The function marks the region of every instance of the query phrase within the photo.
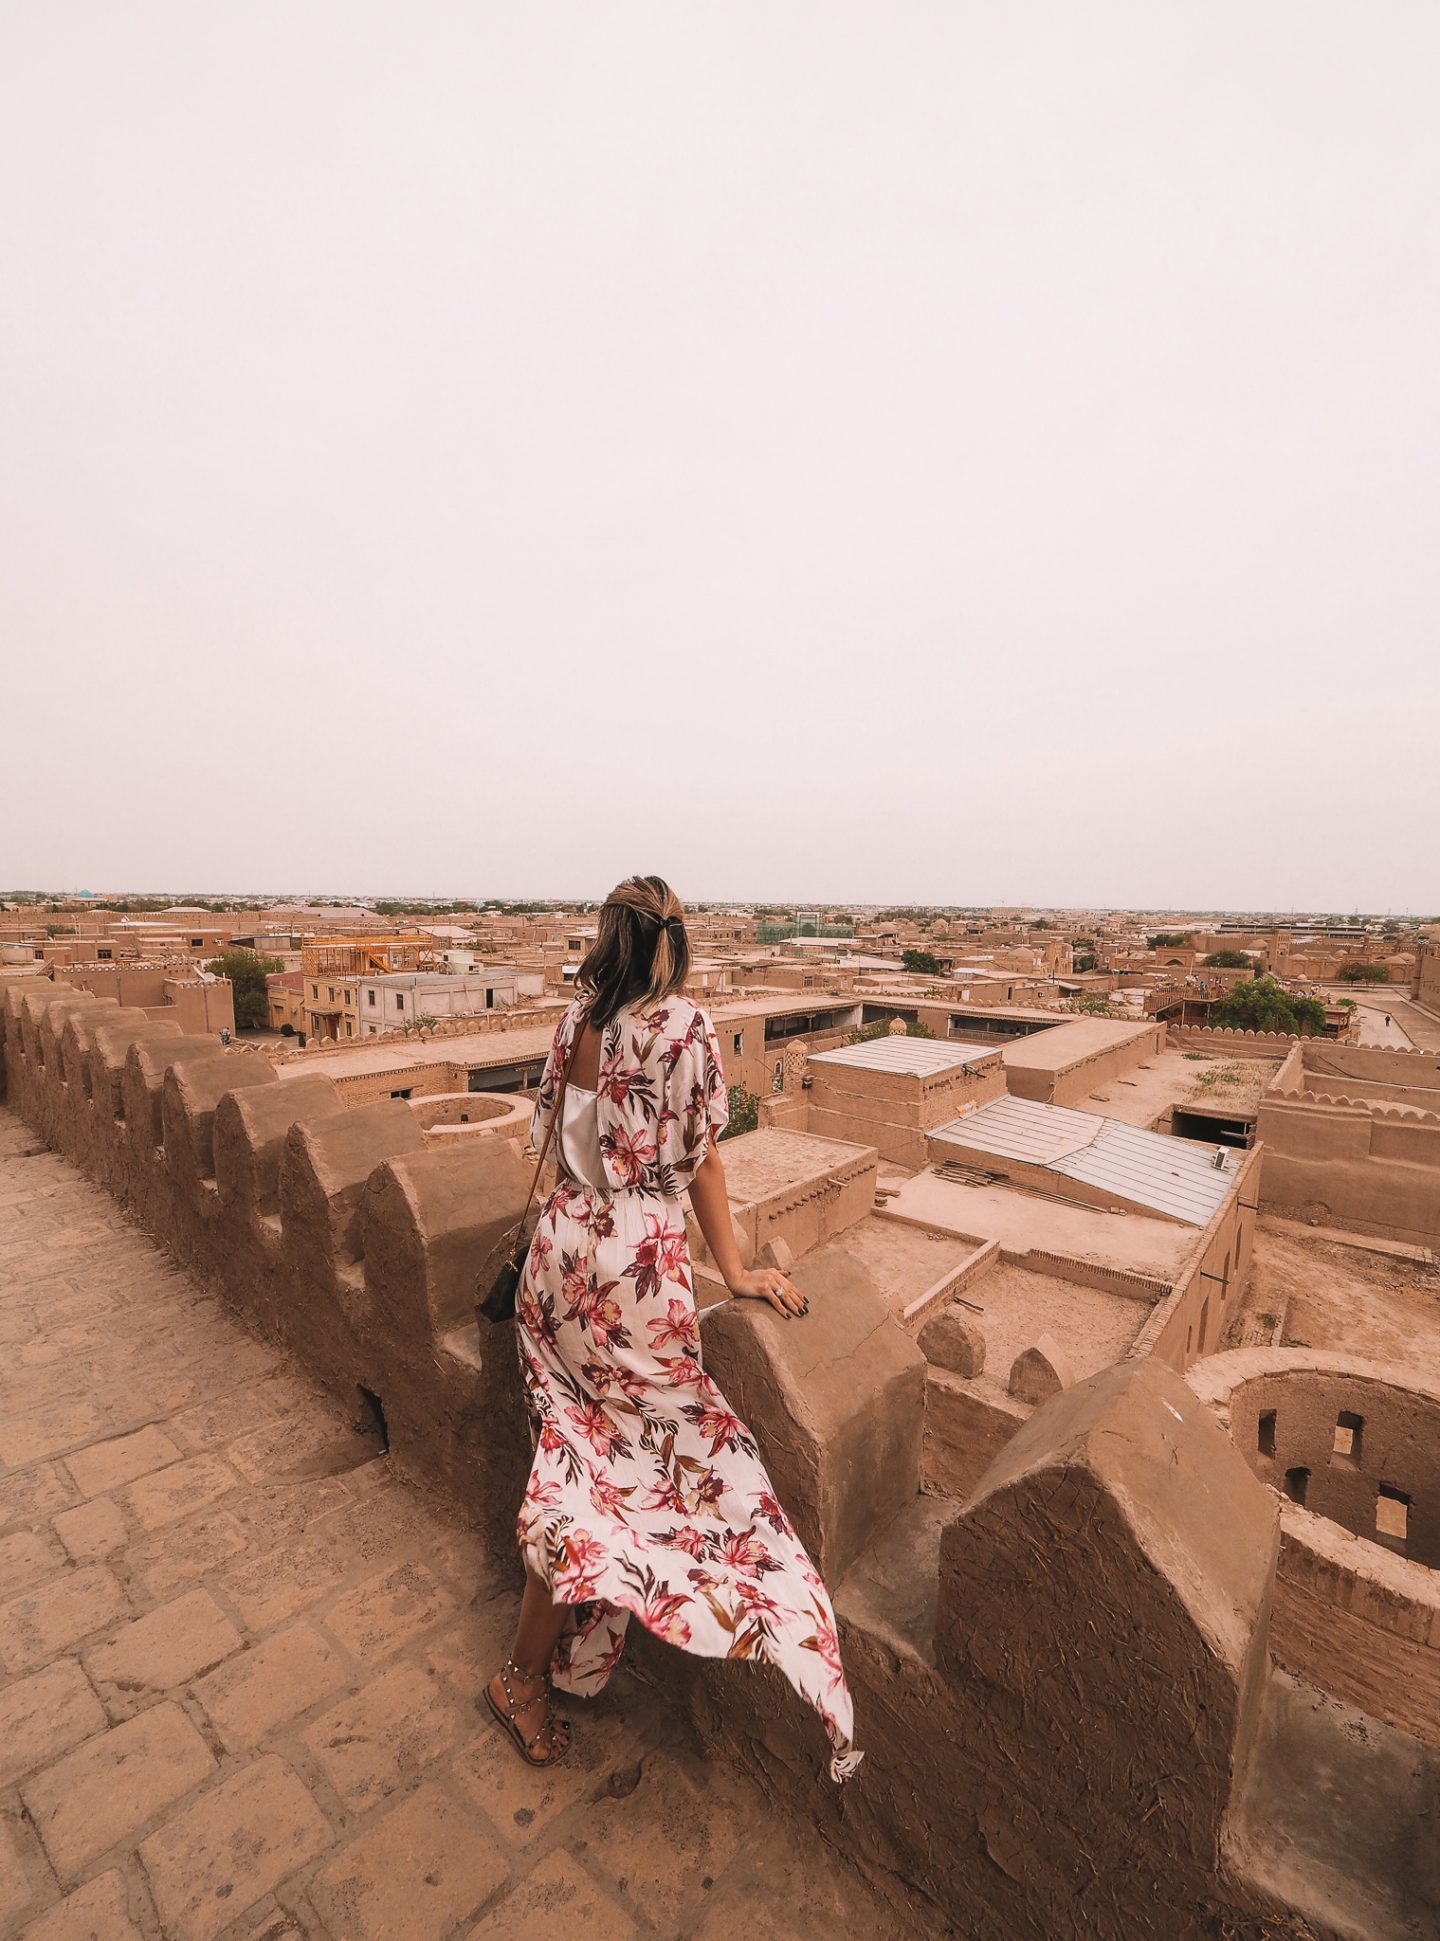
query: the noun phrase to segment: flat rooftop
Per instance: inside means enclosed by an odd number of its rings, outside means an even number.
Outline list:
[[[1002,1056],[998,1046],[934,1040],[887,1034],[852,1046],[845,1046],[813,1055],[810,1062],[873,1070],[889,1074],[910,1074],[926,1079],[959,1067],[983,1064]]]
[[[1235,1117],[1253,1117],[1261,1095],[1279,1069],[1279,1058],[1234,1057],[1224,1052],[1195,1053],[1168,1047],[1123,1075],[1101,1081],[1086,1097],[1076,1102],[1078,1108],[1147,1128],[1175,1106],[1187,1111],[1214,1110]]]
[[[827,1263],[841,1259],[859,1261],[898,1320],[903,1320],[904,1309],[947,1277],[957,1272],[976,1252],[976,1241],[940,1228],[921,1229],[871,1213],[832,1236],[803,1256],[803,1265],[823,1271]]]
[[[1056,1200],[1002,1180],[977,1184],[948,1179],[928,1169],[906,1180],[888,1203],[886,1211],[958,1234],[997,1240],[1007,1252],[1049,1251],[1173,1282],[1193,1252],[1199,1237],[1193,1226],[1141,1212],[1124,1212]],[[893,1173],[885,1184],[896,1186]]]
[[[930,1134],[935,1141],[953,1145],[957,1153],[988,1155],[1053,1173],[1059,1192],[1065,1179],[1076,1181],[1193,1227],[1204,1227],[1223,1204],[1234,1182],[1234,1167],[1214,1163],[1221,1149],[1202,1142],[1177,1139],[1114,1119],[1006,1094]]]
[[[1056,1275],[1001,1260],[965,1288],[966,1298],[983,1311],[973,1317],[986,1342],[985,1367],[978,1381],[1005,1389],[1014,1358],[1048,1332],[1066,1353],[1077,1381],[1102,1370],[1126,1354],[1152,1314],[1154,1304],[1104,1290],[1085,1287]]]
[[[793,1184],[852,1165],[874,1149],[864,1145],[778,1127],[763,1127],[725,1142],[725,1168],[730,1202],[736,1205],[748,1205],[784,1191]]]
[[[1051,1014],[1052,1029],[1035,1033],[1005,1042],[1003,1055],[1007,1066],[1046,1071],[1059,1071],[1089,1056],[1132,1041],[1137,1037],[1156,1028],[1154,1020],[1132,1021],[1080,1016],[1056,1018]]]
[[[368,1048],[362,1040],[342,1049],[299,1053],[284,1068],[291,1073],[312,1069],[334,1079],[404,1071],[432,1065],[455,1065],[472,1069],[518,1064],[545,1057],[554,1038],[554,1025],[439,1036],[426,1040],[386,1040],[373,1042]]]

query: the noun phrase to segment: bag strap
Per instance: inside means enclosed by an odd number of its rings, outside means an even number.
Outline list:
[[[584,1028],[583,1014],[577,1021],[566,1058],[564,1071],[554,1107],[539,1152],[527,1199],[520,1218],[520,1233],[522,1237],[556,1127],[560,1123],[565,1095],[579,1040]]]

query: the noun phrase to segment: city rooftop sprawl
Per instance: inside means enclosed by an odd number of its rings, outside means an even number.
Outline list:
[[[805,1329],[731,1298],[690,1219],[705,1359],[750,1427],[835,1599],[867,1765],[842,1796],[818,1786],[804,1720],[769,1673],[734,1679],[642,1638],[641,1677],[695,1754],[673,1787],[722,1785],[734,1816],[792,1815],[810,1903],[831,1893],[878,1934],[1420,1938],[1440,1932],[1440,916],[703,904],[690,908],[691,990],[714,1020],[731,1097],[724,1157],[742,1259],[784,1269],[812,1302]],[[519,1766],[491,1782],[471,1712],[484,1666],[454,1642],[461,1553],[511,1610],[514,1508],[529,1458],[514,1359],[473,1316],[475,1267],[525,1197],[533,1090],[597,923],[596,905],[519,900],[226,898],[95,891],[0,895],[0,1067],[15,1353],[0,1459],[0,1549],[30,1570],[23,1591],[0,1590],[0,1717],[24,1722],[0,1750],[18,1855],[12,1931],[62,1941],[93,1902],[147,1934],[365,1934],[366,1883],[422,1865],[427,1814],[481,1813],[495,1854],[422,1934],[546,1934],[583,1915],[600,1933],[713,1933],[704,1901],[725,1862],[680,1851],[672,1928],[639,1927],[628,1862],[597,1828],[643,1754],[621,1740],[526,1805]],[[149,1414],[70,1396],[45,1337],[49,1302],[76,1353],[110,1353],[132,1299],[148,1325],[165,1286],[184,1287],[274,1383],[317,1383],[316,1416],[200,1400],[166,1362]],[[464,1721],[393,1757],[368,1712],[387,1678],[423,1714],[433,1678]],[[115,1248],[139,1230],[150,1264],[92,1315],[71,1245]],[[808,1933],[799,1885],[782,1869],[713,1913]],[[245,1668],[261,1652],[284,1664],[294,1703],[251,1695]],[[277,1523],[282,1489],[316,1491],[316,1529]],[[361,1509],[373,1500],[404,1552],[366,1550]],[[92,1195],[43,1245],[59,1194]],[[117,1771],[137,1771],[135,1800],[109,1797]],[[338,1515],[349,1535],[334,1556],[319,1531]]]

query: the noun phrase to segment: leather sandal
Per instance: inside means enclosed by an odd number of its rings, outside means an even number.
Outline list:
[[[533,1767],[546,1767],[561,1763],[569,1753],[571,1742],[568,1720],[557,1719],[549,1709],[550,1676],[548,1672],[537,1674],[528,1671],[511,1660],[507,1660],[498,1675],[506,1696],[507,1708],[504,1712],[495,1704],[490,1683],[485,1688],[486,1702],[493,1715],[511,1737],[524,1760]],[[516,1705],[509,1677],[511,1673],[526,1680],[543,1679],[542,1691]],[[539,1730],[527,1741],[519,1722],[520,1714],[539,1703],[547,1707]],[[549,1749],[545,1756],[535,1757],[535,1748],[548,1739]],[[562,1726],[566,1735],[562,1740],[558,1733]]]

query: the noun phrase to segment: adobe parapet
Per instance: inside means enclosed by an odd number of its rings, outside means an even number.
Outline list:
[[[1294,1048],[1261,1098],[1256,1134],[1265,1151],[1260,1200],[1267,1210],[1390,1240],[1433,1248],[1440,1242],[1440,1059],[1432,1052],[1336,1046],[1326,1041],[1301,1041]]]
[[[1286,1054],[1290,1049],[1307,1042],[1296,1034],[1277,1032],[1264,1032],[1226,1027],[1184,1026],[1171,1024],[1167,1027],[1169,1043],[1181,1049],[1212,1050],[1218,1054],[1228,1053],[1233,1056],[1269,1057]]]
[[[857,1261],[850,1274],[810,1286],[812,1321],[799,1331],[754,1301],[709,1311],[706,1359],[751,1418],[781,1497],[831,1576],[867,1763],[843,1793],[823,1784],[812,1718],[771,1670],[708,1665],[636,1639],[655,1676],[686,1697],[706,1737],[753,1763],[879,1880],[911,1882],[980,1941],[1073,1932],[1078,1895],[1091,1931],[1123,1939],[1256,1928],[1278,1938],[1312,1931],[1221,1839],[1256,1745],[1265,1696],[1279,1506],[1212,1414],[1158,1357],[1118,1364],[1038,1405],[963,1506],[920,1493],[924,1360]],[[347,1109],[321,1061],[295,1066],[203,1039],[44,979],[17,979],[2,991],[0,1049],[7,1103],[114,1194],[187,1267],[358,1409],[362,1392],[382,1410],[395,1463],[443,1488],[485,1531],[519,1578],[513,1521],[530,1455],[511,1327],[478,1331],[472,1314],[476,1268],[524,1199],[529,1172],[517,1140],[497,1135],[438,1143],[407,1101],[387,1098]],[[1340,1740],[1328,1751],[1343,1774],[1348,1747]]]

